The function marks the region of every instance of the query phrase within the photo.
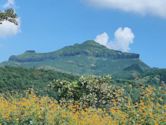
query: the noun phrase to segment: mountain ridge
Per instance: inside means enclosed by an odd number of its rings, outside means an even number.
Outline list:
[[[131,53],[125,53],[120,51],[109,49],[104,46],[99,44],[92,40],[88,40],[81,44],[75,44],[72,46],[68,46],[56,51],[51,52],[47,53],[37,53],[33,50],[28,50],[22,54],[17,56],[14,55],[9,58],[9,62],[10,61],[22,62],[41,61],[49,59],[51,60],[55,59],[60,56],[73,56],[82,55],[98,57],[108,57],[112,59],[132,58],[139,58],[140,56],[139,54]]]
[[[28,50],[24,53],[16,56],[11,56],[7,62],[1,63],[1,66],[13,66],[29,68],[45,69],[49,69],[66,73],[70,73],[76,75],[106,75],[111,74],[109,75],[121,77],[123,76],[128,77],[134,77],[138,75],[146,70],[148,70],[150,67],[140,60],[140,54],[122,52],[120,51],[109,49],[104,46],[99,44],[91,39],[80,44],[76,44],[69,46],[67,46],[61,49],[52,52],[44,53],[38,53],[33,50]]]

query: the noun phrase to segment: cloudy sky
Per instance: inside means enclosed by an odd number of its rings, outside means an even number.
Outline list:
[[[166,67],[166,62],[165,58],[166,50],[166,1],[164,0],[95,0],[0,0],[0,10],[2,11],[7,8],[13,7],[18,14],[19,25],[17,26],[9,22],[5,21],[0,25],[0,61],[7,60],[10,55],[23,53],[26,50],[33,49],[39,52],[44,52],[53,51],[63,47],[69,45],[76,43],[81,43],[86,40],[93,39],[97,42],[111,49],[120,50],[126,52],[132,52],[141,54],[141,59],[149,65],[153,67]]]

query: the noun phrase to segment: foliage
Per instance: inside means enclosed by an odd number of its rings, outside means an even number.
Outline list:
[[[143,76],[149,76],[150,78],[150,80],[153,79],[153,78],[158,79],[158,82],[166,83],[166,69],[162,69],[154,68],[152,69],[147,71],[143,73]],[[149,83],[150,82],[152,81],[149,81]]]
[[[0,92],[13,91],[23,91],[29,88],[34,88],[32,89],[38,90],[38,92],[42,93],[44,92],[44,88],[53,80],[59,79],[73,80],[77,78],[78,77],[67,74],[62,73],[48,70],[44,70],[28,69],[12,67],[1,67],[0,70]]]
[[[6,20],[15,24],[18,25],[17,21],[16,20],[17,16],[14,10],[14,9],[11,8],[4,11],[5,12],[0,12],[0,22]]]
[[[149,85],[144,91],[141,99],[137,103],[133,103],[130,97],[126,97],[126,103],[122,106],[118,107],[114,101],[115,105],[106,110],[98,109],[90,107],[84,108],[80,107],[79,103],[71,103],[68,105],[60,105],[53,99],[46,96],[42,97],[36,96],[32,91],[24,97],[19,98],[13,97],[8,98],[0,95],[0,124],[5,125],[5,124],[10,125],[42,125],[40,124],[49,125],[105,125],[126,125],[124,124],[131,125],[162,125],[166,123],[165,119],[166,117],[165,111],[166,109],[166,105],[155,101],[156,100],[153,96],[157,90]],[[158,100],[162,102],[162,98],[158,98]],[[164,92],[166,95],[165,91],[160,91],[158,92]]]
[[[165,117],[166,119],[166,84],[160,81],[161,80],[156,80],[157,84],[146,84],[150,79],[153,81],[152,77],[155,73],[146,77],[142,79],[132,80],[114,80],[109,76],[81,76],[80,78],[67,74],[46,70],[27,69],[12,67],[0,67],[0,92],[1,90],[0,99],[0,124],[5,125],[42,125],[40,124],[49,125],[117,125],[161,125],[166,124]]]
[[[166,100],[166,95],[160,93],[160,91],[164,91],[166,89],[164,84],[154,86],[149,84],[140,83],[136,83],[132,81],[127,81],[122,83],[118,83],[112,80],[110,76],[83,76],[78,80],[71,81],[63,80],[55,80],[48,85],[48,95],[49,95],[54,98],[60,102],[63,101],[67,102],[71,102],[76,101],[81,102],[82,106],[91,106],[97,108],[102,108],[111,107],[114,101],[115,103],[116,101],[117,106],[121,106],[124,102],[125,104],[126,98],[124,97],[130,97],[133,103],[135,103],[141,100],[142,96],[144,97],[143,92],[150,86],[156,88],[158,93],[155,97],[156,98],[160,97],[163,98],[165,104]]]
[[[114,85],[111,85],[111,81],[112,81],[110,76],[103,76],[98,77],[94,76],[90,76],[86,77],[82,76],[79,80],[70,82],[65,80],[55,80],[51,83],[49,84],[48,89],[48,94],[53,97],[60,102],[68,102],[79,101],[77,102],[81,103],[82,107],[89,107],[89,106],[97,108],[109,108],[113,103],[115,101],[118,103],[116,104],[120,104],[123,99],[121,98],[123,91],[123,89]]]

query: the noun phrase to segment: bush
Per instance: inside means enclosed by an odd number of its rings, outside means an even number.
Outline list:
[[[123,89],[117,86],[111,84],[112,79],[111,78],[110,76],[97,76],[86,76],[88,77],[83,76],[77,81],[73,81],[59,80],[55,80],[49,84],[48,88],[48,92],[50,96],[52,96],[57,100],[62,103],[65,102],[79,102],[82,107],[87,107],[104,108],[108,108],[114,105],[119,105],[122,103],[123,99],[122,97],[123,93]]]

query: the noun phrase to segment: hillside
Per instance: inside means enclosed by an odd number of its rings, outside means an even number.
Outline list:
[[[11,66],[19,66],[29,68],[45,69],[49,69],[66,73],[71,73],[75,75],[86,75],[90,74],[99,75],[105,75],[110,74],[117,77],[119,76],[124,77],[135,77],[139,76],[139,74],[149,69],[149,67],[139,59],[139,54],[131,53],[126,53],[119,51],[109,49],[104,46],[101,45],[92,40],[88,40],[90,41],[86,41],[81,44],[75,44],[71,46],[68,46],[56,51],[47,53],[38,53],[33,50],[29,50],[24,53],[20,55],[15,55],[11,56],[7,62],[4,62],[0,65],[2,66],[6,65]]]
[[[0,93],[7,92],[17,91],[17,92],[26,90],[30,88],[33,88],[34,90],[38,90],[43,93],[44,89],[51,81],[59,79],[68,80],[72,80],[77,79],[77,76],[73,76],[68,74],[52,71],[48,70],[44,70],[28,69],[13,67],[0,67]]]

